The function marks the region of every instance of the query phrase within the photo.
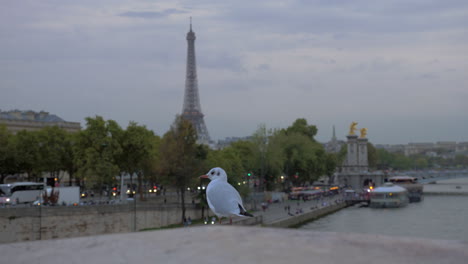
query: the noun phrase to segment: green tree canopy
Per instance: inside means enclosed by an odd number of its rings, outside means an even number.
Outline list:
[[[138,181],[138,191],[140,195],[140,199],[143,199],[143,192],[142,187],[143,183],[144,171],[148,172],[149,166],[148,162],[155,161],[155,149],[159,143],[152,131],[147,129],[145,126],[140,126],[135,122],[130,122],[127,128],[120,136],[119,140],[122,150],[117,157],[121,173],[126,172],[131,175],[136,174]]]
[[[35,131],[29,131],[23,130],[18,132],[15,136],[13,141],[15,152],[15,159],[18,170],[17,173],[26,173],[29,180],[34,180],[38,177],[41,172],[41,157],[40,150],[41,146],[39,140],[39,132]]]
[[[16,170],[16,165],[15,163],[13,135],[8,131],[5,125],[0,125],[0,183],[3,183],[6,176],[15,172]]]
[[[75,159],[78,169],[76,174],[89,183],[96,186],[101,186],[104,184],[111,184],[115,183],[115,176],[119,174],[120,169],[116,161],[118,156],[121,155],[122,149],[119,140],[122,136],[123,131],[115,121],[111,120],[106,121],[100,115],[93,118],[87,117],[86,129],[81,132],[77,139],[77,151]]]
[[[314,138],[318,131],[317,127],[313,125],[308,125],[307,120],[303,118],[300,118],[295,121],[291,126],[286,129],[285,130],[287,135],[294,133],[296,133],[301,134],[306,136],[310,139],[314,141],[316,140]]]
[[[185,192],[188,187],[193,186],[203,172],[203,161],[200,155],[202,152],[196,143],[197,139],[197,134],[195,129],[192,125],[190,121],[186,120],[179,116],[177,116],[170,130],[162,138],[160,146],[160,165],[159,163],[160,174],[165,176],[170,183],[178,188],[181,198],[182,215],[181,219],[185,219]]]
[[[59,172],[65,170],[65,167],[63,158],[66,154],[66,142],[68,139],[66,131],[56,126],[46,127],[38,132],[38,139],[40,147],[39,149],[40,155],[40,166],[42,171],[45,171],[50,173],[52,177],[59,177]]]

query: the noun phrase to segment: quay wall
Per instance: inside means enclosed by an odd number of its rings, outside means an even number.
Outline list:
[[[451,195],[464,196],[468,196],[468,192],[458,192],[448,191],[444,192],[430,191],[426,191],[428,192],[423,192],[424,195]]]
[[[271,223],[265,224],[265,226],[272,227],[288,228],[289,227],[296,227],[300,225],[313,220],[347,207],[346,203],[342,203],[338,204],[332,205],[324,207],[308,212],[298,215],[281,219]]]
[[[173,224],[181,223],[181,207],[174,205],[137,205],[131,204],[113,205],[79,206],[67,207],[34,207],[0,208],[0,243],[7,243],[25,241],[65,238],[103,234],[131,232],[149,228],[158,228]],[[201,209],[198,209],[194,206],[187,205],[186,216],[189,216],[193,219],[201,218]]]

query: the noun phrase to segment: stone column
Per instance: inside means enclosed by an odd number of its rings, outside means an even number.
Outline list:
[[[357,138],[358,157],[358,165],[360,169],[360,171],[368,171],[368,166],[369,166],[368,162],[368,158],[367,145],[368,139],[366,138],[359,138],[358,140]]]
[[[347,154],[346,163],[348,172],[355,172],[357,169],[359,163],[358,162],[358,147],[357,140],[358,136],[356,135],[348,135],[347,138],[348,138],[347,145]]]

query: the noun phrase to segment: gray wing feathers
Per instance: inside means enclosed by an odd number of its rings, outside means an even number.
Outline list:
[[[207,197],[208,203],[211,209],[219,216],[223,216],[236,215],[241,216],[240,214],[239,203],[243,208],[242,200],[239,194],[235,188],[226,182],[220,182],[216,181],[209,184],[207,191]]]

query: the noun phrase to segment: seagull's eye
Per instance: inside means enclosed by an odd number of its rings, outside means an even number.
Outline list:
[[[214,171],[212,171],[211,174],[214,175]]]

